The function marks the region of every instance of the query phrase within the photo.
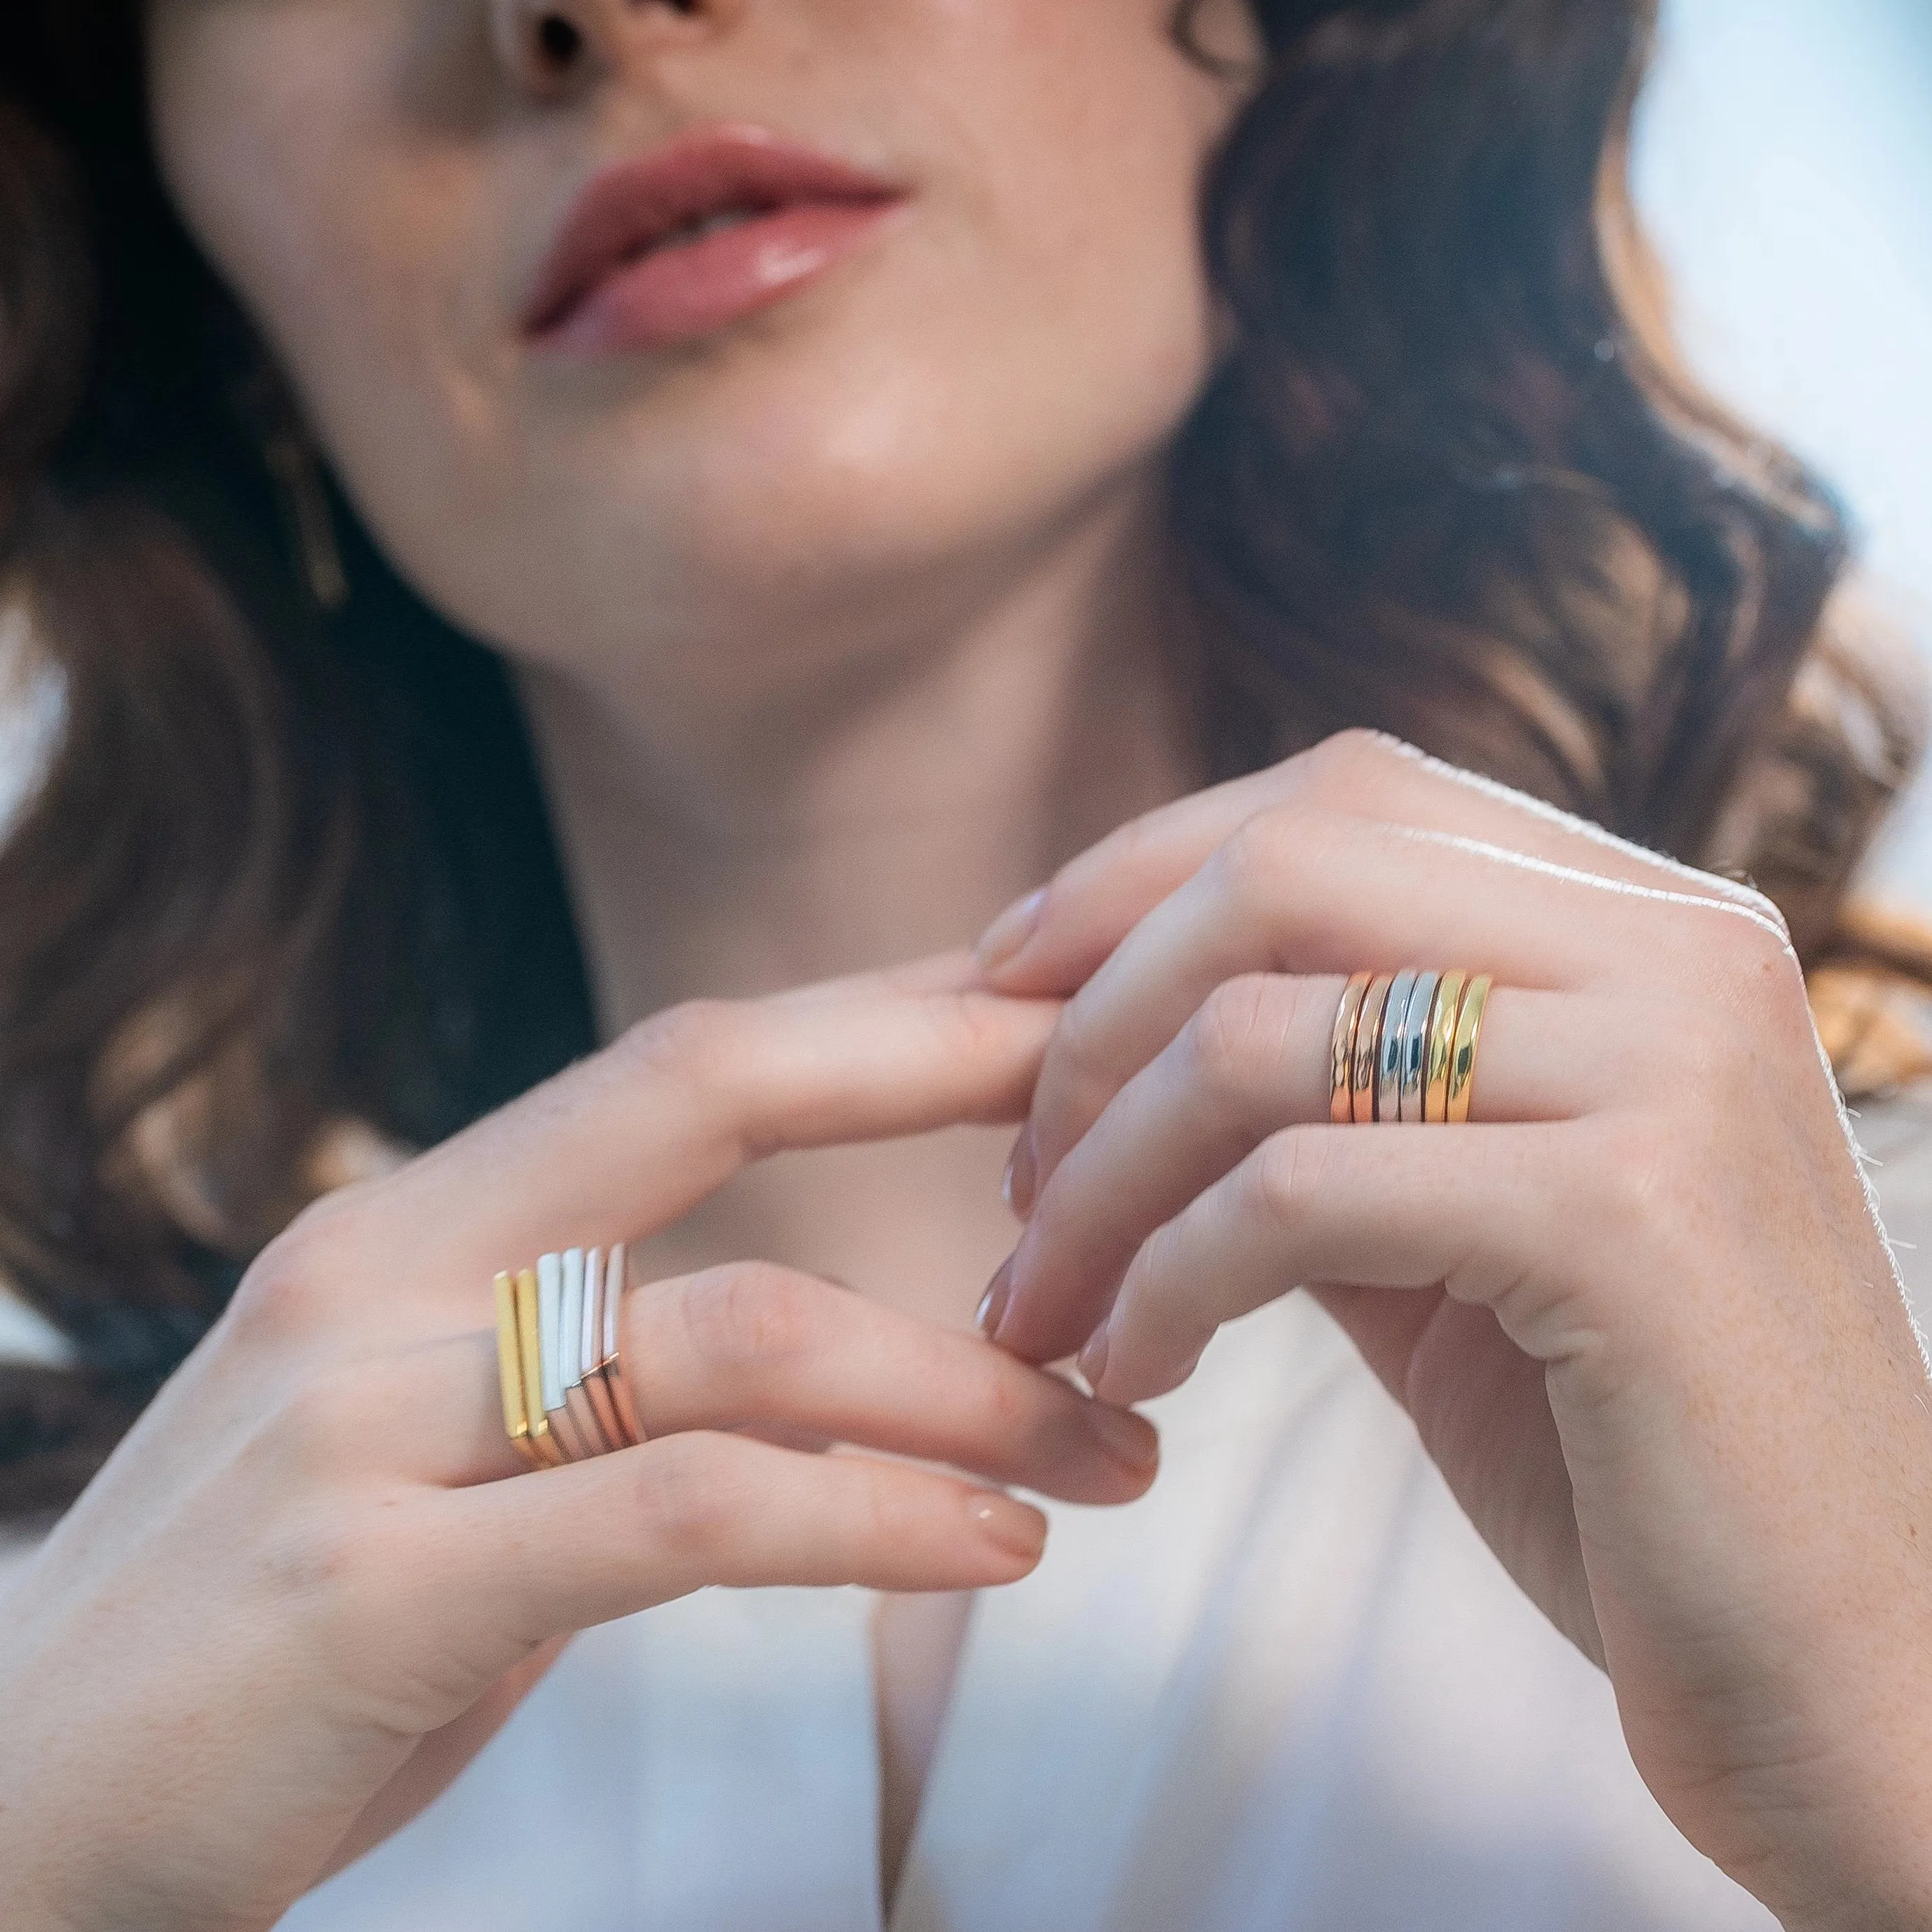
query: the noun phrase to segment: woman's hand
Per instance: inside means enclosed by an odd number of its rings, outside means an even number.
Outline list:
[[[1076,1352],[1107,1400],[1137,1402],[1181,1382],[1219,1324],[1308,1283],[1401,1404],[1476,1526],[1526,1592],[1612,1678],[1637,1766],[1686,1835],[1796,1926],[1932,1924],[1932,1418],[1925,1365],[1816,1042],[1800,970],[1771,904],[1378,739],[1353,734],[1268,772],[1154,814],[1076,862],[982,943],[989,982],[1011,994],[1070,994],[1015,1161],[1012,1190],[1030,1225],[990,1293],[984,1319],[1004,1346],[1040,1362]],[[1348,974],[1408,966],[1493,974],[1468,1127],[1328,1125],[1330,1030]]]
[[[649,1443],[594,1462],[530,1474],[505,1437],[496,1370],[492,1274],[554,1247],[607,1244],[662,1227],[765,1153],[1020,1117],[1058,1008],[947,989],[931,970],[666,1015],[391,1178],[331,1197],[262,1256],[220,1325],[163,1394],[8,1596],[0,1654],[0,1856],[8,1925],[22,1932],[266,1928],[326,1870],[404,1822],[482,1747],[572,1632],[712,1584],[865,1584],[898,1591],[952,1590],[1012,1581],[1034,1566],[1045,1532],[1038,1513],[998,1493],[897,1460],[804,1452],[730,1432],[748,1427],[872,1448],[1094,1503],[1128,1500],[1151,1479],[1153,1431],[970,1337],[946,1334],[826,1285],[765,1266],[734,1267],[637,1292],[628,1300],[625,1358]]]

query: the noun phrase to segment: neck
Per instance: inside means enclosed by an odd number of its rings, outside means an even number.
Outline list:
[[[700,652],[640,650],[636,665],[600,666],[593,674],[528,669],[521,680],[607,1036],[646,1014],[691,996],[746,997],[967,944],[994,913],[1113,826],[1196,783],[1196,758],[1178,664],[1183,620],[1167,581],[1152,508],[1144,495],[1105,508],[939,626],[908,632],[806,689],[728,698],[661,667],[764,662],[764,640],[712,639]]]

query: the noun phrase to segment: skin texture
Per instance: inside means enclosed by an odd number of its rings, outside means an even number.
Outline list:
[[[827,1438],[1101,1504],[1140,1494],[1154,1471],[1154,1431],[994,1350],[788,1270],[748,1263],[639,1290],[627,1304],[625,1348],[647,1444],[592,1462],[526,1474],[502,1430],[492,1330],[476,1325],[490,1256],[532,1253],[560,1226],[596,1239],[672,1220],[747,1161],[789,1147],[912,1133],[940,1122],[1014,1114],[1023,1106],[1056,1008],[942,989],[959,966],[769,1000],[676,1008],[392,1178],[331,1196],[264,1253],[220,1323],[56,1532],[10,1601],[0,1694],[10,1742],[0,1778],[0,1856],[17,1926],[266,1927],[323,1872],[407,1820],[487,1739],[572,1632],[710,1584],[864,1582],[885,1590],[952,1591],[1013,1580],[1037,1560],[1045,1525],[1030,1507],[921,1467],[808,1448]],[[728,1432],[779,1429],[791,1447]]]
[[[872,980],[773,1010],[777,988],[960,944],[1021,884],[1191,779],[1151,512],[1162,446],[1207,374],[1212,327],[1196,260],[1194,182],[1240,95],[1172,46],[1163,0],[1066,9],[924,0],[567,4],[586,58],[563,80],[532,61],[530,9],[418,0],[158,0],[148,17],[157,144],[181,211],[278,355],[328,458],[392,557],[459,623],[503,646],[524,682],[611,1054],[381,1186],[334,1198],[261,1260],[226,1322],[11,1593],[1,1676],[0,1860],[20,1925],[251,1926],[414,1813],[479,1748],[575,1628],[712,1581],[862,1580],[902,1590],[957,1592],[1020,1575],[1037,1551],[1038,1520],[1022,1510],[999,1548],[955,1484],[717,1434],[739,1421],[938,1457],[995,1480],[1124,1501],[1148,1480],[1151,1433],[1124,1420],[1130,1466],[1016,1418],[1076,1400],[970,1337],[974,1296],[1012,1231],[995,1191],[1004,1136],[987,1121],[1022,1111],[1051,1012],[932,994]],[[887,172],[911,192],[874,245],[777,308],[676,352],[568,367],[530,356],[517,325],[531,282],[575,195],[605,165],[714,119],[759,122]],[[640,1308],[693,1306],[725,1360],[654,1425],[668,1440],[553,1478],[448,1459],[464,1416],[494,1444],[480,1348],[492,1271],[549,1246],[626,1237],[652,1292]],[[958,1632],[881,1615],[882,1766],[895,1818],[914,1815]],[[718,1394],[749,1356],[788,1355],[810,1310],[814,1352],[851,1364],[838,1406],[778,1378],[748,1406]],[[941,1385],[964,1408],[949,1444],[909,1436]],[[769,1014],[810,1011],[790,1071]],[[898,1347],[867,1350],[856,1326],[898,1309]],[[1202,23],[1239,52],[1246,19],[1222,5]],[[576,1131],[619,1088],[626,1126]],[[538,1593],[504,1550],[526,1547],[554,1588]],[[727,1113],[680,1112],[725,1079]]]
[[[609,1050],[393,1178],[332,1197],[261,1258],[224,1321],[10,1593],[0,1666],[0,1854],[13,1924],[251,1928],[425,1803],[483,1743],[573,1630],[710,1582],[810,1581],[955,1592],[1018,1577],[1037,1552],[1038,1519],[928,1470],[776,1445],[828,1437],[1094,1501],[1126,1501],[1150,1475],[1150,1432],[958,1332],[1012,1230],[994,1195],[1005,1121],[1033,1105],[1034,1221],[1010,1283],[1002,1341],[1038,1359],[1080,1347],[1127,1280],[1102,1387],[1125,1400],[1179,1379],[1217,1322],[1306,1273],[1401,1397],[1503,1560],[1616,1679],[1638,1761],[1688,1832],[1799,1925],[1922,1924],[1925,1622],[1924,1375],[1818,1062],[1793,965],[1762,905],[1673,872],[1662,896],[1615,896],[1582,875],[1654,863],[1355,742],[1149,819],[1194,778],[1154,517],[1162,452],[1210,370],[1215,328],[1196,259],[1196,184],[1241,92],[1172,46],[1168,0],[722,0],[686,6],[570,0],[586,58],[562,76],[533,62],[529,9],[427,0],[158,0],[152,16],[157,140],[178,204],[281,358],[324,450],[381,543],[424,593],[518,666],[587,940]],[[716,118],[758,121],[890,174],[911,198],[866,251],[759,317],[664,355],[568,367],[529,356],[515,319],[564,209],[603,164]],[[1521,1110],[1430,1152],[1429,1216],[1392,1212],[1388,1138],[1291,1160],[1340,975],[1371,958],[1456,955],[1499,973],[1480,1101]],[[627,1238],[652,1280],[630,1316],[654,1442],[586,1468],[512,1477],[492,1406],[488,1281],[544,1247]],[[957,1648],[945,1618],[879,1618],[888,1826],[907,1828]],[[961,962],[788,994],[777,989],[962,941],[1003,901],[1068,860],[1026,946],[976,989]],[[1118,1219],[1123,1170],[1161,1177],[1168,1230]],[[1252,34],[1232,0],[1196,26],[1237,60]]]
[[[1932,1424],[1924,1360],[1815,1040],[1801,973],[1771,904],[1376,738],[1354,736],[1126,827],[987,938],[990,982],[1012,993],[1076,992],[1050,1048],[1011,1184],[1030,1225],[990,1290],[985,1321],[1004,1346],[1041,1360],[1076,1350],[1099,1394],[1132,1402],[1185,1381],[1216,1326],[1308,1282],[1408,1414],[1471,1519],[1522,1588],[1612,1678],[1636,1765],[1684,1834],[1796,1927],[1923,1924],[1932,1880],[1916,1819],[1932,1795]],[[1498,980],[1482,1034],[1471,1126],[1329,1124],[1329,1034],[1347,974],[1365,963],[1468,963]]]

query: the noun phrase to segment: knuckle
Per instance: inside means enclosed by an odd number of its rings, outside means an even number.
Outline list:
[[[1039,1148],[1042,1154],[1057,1154],[1106,1108],[1120,1082],[1111,1074],[1097,1020],[1077,1000],[1062,1016],[1036,1090],[1033,1117]]]
[[[917,1525],[908,1520],[904,1486],[883,1466],[874,1464],[861,1466],[854,1503],[858,1533],[867,1546],[883,1550],[900,1547],[917,1534]]]
[[[1582,1168],[1582,1186],[1592,1203],[1590,1221],[1604,1250],[1625,1257],[1654,1254],[1694,1214],[1701,1168],[1678,1137],[1666,1132],[1655,1118],[1632,1114],[1600,1124],[1591,1135]]]
[[[932,1009],[935,1023],[945,1029],[942,1039],[951,1057],[967,1066],[983,1067],[1014,1058],[1016,1042],[1022,1037],[1016,1026],[1016,1018],[1022,1010],[1016,1004],[979,994],[962,994],[939,1002]]]
[[[1388,769],[1396,754],[1392,742],[1383,735],[1364,727],[1349,727],[1330,735],[1300,755],[1298,761],[1306,776],[1309,796],[1344,804],[1360,798],[1364,784]]]
[[[1264,974],[1249,974],[1223,982],[1211,992],[1188,1025],[1186,1050],[1204,1084],[1220,1094],[1244,1090],[1250,1082],[1256,1060],[1271,1061],[1278,1054],[1285,1028],[1292,1015],[1285,1011],[1284,982]]]
[[[1294,805],[1279,805],[1255,814],[1238,826],[1221,847],[1217,862],[1229,890],[1242,899],[1256,896],[1273,886],[1292,865],[1298,847],[1297,830],[1307,821],[1308,813]]]
[[[804,1280],[770,1264],[748,1263],[709,1270],[688,1280],[681,1292],[681,1316],[688,1339],[698,1356],[712,1366],[739,1371],[760,1371],[806,1354],[818,1340],[822,1326],[820,1300]]]
[[[972,1408],[968,1412],[984,1424],[988,1442],[1008,1444],[1018,1439],[1022,1430],[1036,1419],[1040,1398],[1025,1370],[1012,1358],[988,1351],[992,1359],[980,1364],[980,1380],[971,1393]]]
[[[726,1457],[719,1454],[719,1438],[681,1434],[656,1442],[637,1472],[636,1516],[649,1541],[670,1560],[704,1573],[716,1570],[730,1546],[730,1526],[739,1487]]]
[[[1274,1135],[1259,1148],[1245,1168],[1252,1206],[1266,1222],[1291,1222],[1301,1214],[1308,1202],[1322,1188],[1322,1171],[1327,1162],[1326,1138],[1300,1129],[1291,1129]]]
[[[1238,904],[1264,908],[1282,903],[1297,890],[1312,893],[1321,890],[1320,872],[1337,856],[1339,842],[1351,821],[1349,814],[1294,801],[1271,806],[1244,821],[1226,841],[1214,860],[1222,891]]]
[[[334,1222],[339,1212],[323,1202],[308,1210],[268,1246],[245,1273],[229,1305],[224,1324],[230,1340],[245,1349],[277,1352],[320,1330],[328,1322],[326,1283],[338,1264]]]
[[[734,1066],[745,1022],[741,1004],[722,1000],[694,1000],[668,1008],[633,1025],[611,1050],[627,1070],[636,1070],[694,1084],[709,1084],[725,1078]]]

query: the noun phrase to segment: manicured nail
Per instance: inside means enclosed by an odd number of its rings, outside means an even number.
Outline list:
[[[1022,1222],[1028,1219],[1034,1208],[1036,1177],[1036,1166],[1033,1127],[1030,1122],[1020,1132],[1009,1160],[1002,1184],[1003,1196],[1010,1211]]]
[[[1047,893],[1042,887],[1005,910],[986,930],[975,949],[977,963],[982,973],[992,974],[1012,962],[1023,950],[1038,925]]]
[[[1043,1550],[1047,1533],[1047,1521],[1040,1512],[1004,1496],[980,1491],[968,1497],[968,1513],[982,1537],[1005,1553],[1030,1563],[1037,1560]]]
[[[1010,1299],[1013,1263],[1011,1257],[997,1270],[981,1303],[976,1318],[981,1333],[989,1340],[996,1340]]]
[[[1160,1458],[1159,1436],[1152,1425],[1131,1411],[1101,1402],[1088,1406],[1084,1414],[1088,1426],[1107,1454],[1137,1476],[1146,1475],[1157,1467]]]
[[[1108,1358],[1110,1338],[1108,1326],[1103,1325],[1095,1331],[1078,1356],[1077,1366],[1091,1389],[1097,1391],[1106,1372]]]

